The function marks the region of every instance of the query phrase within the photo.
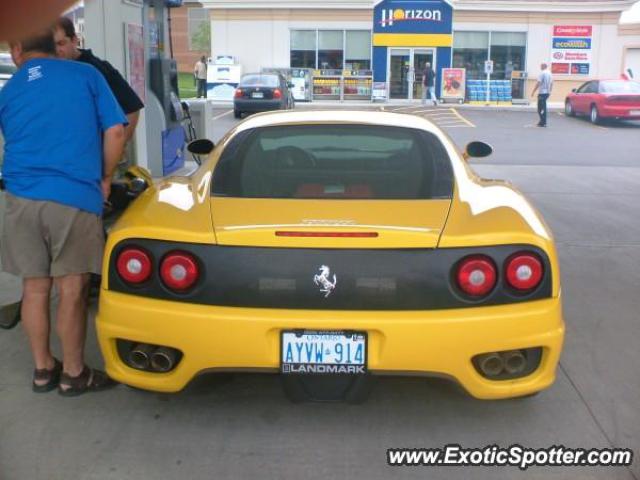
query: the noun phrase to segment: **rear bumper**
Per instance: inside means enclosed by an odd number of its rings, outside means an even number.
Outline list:
[[[234,110],[242,112],[258,112],[274,110],[279,110],[283,108],[283,104],[281,100],[264,100],[242,99],[234,99]]]
[[[640,112],[640,105],[636,107],[623,106],[619,106],[603,105],[598,114],[602,117],[618,118],[633,119],[640,119],[640,113],[634,113],[636,112]]]
[[[563,341],[564,331],[560,298],[554,298],[510,305],[429,311],[330,311],[238,308],[197,305],[146,298],[102,290],[97,321],[97,333],[109,375],[121,382],[144,389],[169,392],[179,391],[201,372],[215,369],[230,371],[262,370],[278,372],[280,355],[280,332],[284,329],[343,330],[363,330],[368,332],[368,369],[374,374],[445,376],[454,379],[476,398],[494,399],[525,395],[544,389],[553,383]],[[542,362],[533,373],[520,379],[492,381],[484,378],[474,368],[470,358],[480,353],[524,348],[543,347]],[[148,373],[130,368],[120,359],[116,346],[116,339],[169,346],[180,350],[184,354],[176,369],[168,373]]]

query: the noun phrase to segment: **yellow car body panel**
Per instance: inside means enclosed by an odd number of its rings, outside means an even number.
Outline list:
[[[257,203],[255,199],[239,198],[214,198],[211,202],[212,217],[218,244],[223,245],[256,246],[287,248],[395,248],[401,245],[405,248],[435,248],[450,209],[450,200],[420,200],[410,201],[388,200],[358,200],[262,199]],[[320,232],[328,229],[353,232],[375,232],[379,236],[372,238],[324,238],[276,237],[275,231],[297,231]]]
[[[179,391],[200,373],[210,371],[278,371],[280,355],[280,331],[294,329],[338,330],[351,329],[368,331],[368,368],[374,373],[404,375],[441,375],[454,379],[475,397],[487,399],[526,395],[548,387],[554,380],[564,333],[560,302],[557,297],[527,304],[429,311],[380,312],[362,311],[328,311],[234,308],[187,304],[144,298],[133,299],[130,295],[112,292],[101,298],[97,325],[101,347],[109,375],[124,383],[145,389],[169,392]],[[471,358],[478,353],[514,349],[532,345],[544,347],[541,365],[533,374],[522,379],[495,381],[486,380],[472,367]],[[140,342],[172,346],[184,352],[184,358],[173,372],[163,374],[142,372],[129,367],[118,358],[115,338],[134,339]]]
[[[550,230],[535,209],[507,182],[482,180],[473,173],[449,138],[430,122],[413,116],[371,112],[315,112],[262,113],[247,119],[227,134],[199,169],[188,178],[165,179],[152,186],[129,207],[110,232],[106,246],[97,330],[108,373],[118,381],[141,388],[170,392],[181,390],[200,372],[212,370],[264,370],[277,372],[280,358],[280,331],[290,329],[329,330],[362,330],[368,332],[368,370],[379,374],[443,375],[456,380],[475,397],[490,399],[527,395],[548,387],[554,380],[564,336],[558,259]],[[116,292],[109,289],[109,263],[115,245],[130,237],[215,245],[292,248],[368,249],[447,248],[511,245],[532,245],[546,252],[551,268],[551,297],[540,300],[500,305],[417,311],[306,310],[212,306],[156,299]],[[303,125],[316,123],[348,123],[396,126],[423,129],[436,135],[447,149],[454,171],[454,191],[452,200],[383,201],[379,200],[297,200],[220,198],[210,196],[212,173],[227,143],[241,130],[273,125]],[[470,359],[480,353],[542,346],[543,354],[539,367],[526,377],[509,380],[488,380],[477,372]],[[168,373],[145,372],[128,367],[117,354],[116,338],[177,348],[184,354],[176,369]],[[282,229],[309,232],[326,231],[329,226],[331,231],[354,232],[377,231],[377,238],[299,238],[275,237],[275,232]]]

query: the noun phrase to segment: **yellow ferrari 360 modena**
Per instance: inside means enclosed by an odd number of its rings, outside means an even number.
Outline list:
[[[132,203],[108,234],[96,329],[109,376],[125,384],[154,391],[176,392],[202,372],[256,371],[279,373],[291,392],[318,399],[357,397],[356,391],[378,375],[443,376],[457,382],[475,398],[492,399],[531,395],[553,384],[564,337],[558,260],[551,233],[537,211],[507,182],[480,179],[471,171],[466,158],[490,154],[490,146],[473,141],[462,154],[437,126],[417,116],[367,111],[311,111],[259,114],[240,123],[225,136],[191,176],[164,179],[152,185]]]

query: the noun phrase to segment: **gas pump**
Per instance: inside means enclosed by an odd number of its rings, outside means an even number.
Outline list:
[[[170,8],[180,6],[183,0],[168,0],[158,1],[144,0],[143,19],[146,34],[147,75],[146,126],[148,165],[154,176],[165,176],[183,167],[185,159],[185,133],[182,125],[183,113],[178,91],[178,75],[176,61],[170,58],[171,54],[169,29],[170,23]]]
[[[149,64],[151,92],[158,102],[164,118],[160,131],[162,167],[162,175],[167,175],[184,166],[185,131],[182,125],[183,115],[182,106],[178,94],[178,78],[176,61],[171,58],[151,58]]]
[[[170,8],[182,5],[182,0],[84,0],[84,35],[87,48],[91,48],[96,55],[107,60],[122,73],[143,100],[145,107],[141,112],[133,143],[134,164],[149,169],[155,177],[170,174],[184,165],[184,133],[180,124],[182,112],[179,101],[176,63],[171,59],[170,36]]]
[[[241,80],[242,72],[242,66],[236,62],[235,58],[231,56],[221,55],[209,60],[207,71],[207,98],[226,101],[233,101],[235,90]]]

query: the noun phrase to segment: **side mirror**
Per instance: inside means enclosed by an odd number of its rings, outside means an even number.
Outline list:
[[[187,145],[187,150],[191,153],[197,155],[205,155],[209,154],[213,150],[215,146],[213,142],[207,139],[198,139],[191,142]]]
[[[478,141],[468,143],[463,154],[463,157],[465,160],[471,157],[476,158],[481,158],[489,156],[493,153],[493,148],[488,144],[484,142]]]
[[[578,92],[577,91],[576,87],[575,89],[574,87],[571,91],[574,93]]]

